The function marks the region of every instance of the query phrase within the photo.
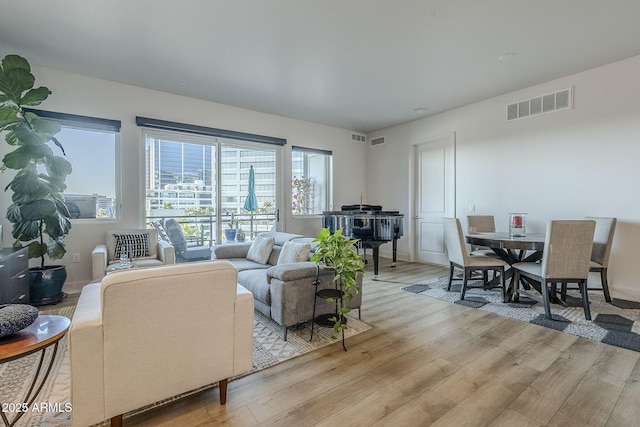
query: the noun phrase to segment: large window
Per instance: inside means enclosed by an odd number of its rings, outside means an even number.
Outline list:
[[[120,133],[120,121],[39,110],[31,110],[39,116],[56,120],[62,125],[62,130],[55,136],[64,147],[66,159],[72,164],[72,172],[66,179],[67,188],[64,192],[65,202],[70,212],[72,219],[116,219],[118,214],[117,169],[116,158]]]
[[[253,142],[144,129],[146,160],[146,202],[147,216],[150,222],[176,217],[181,224],[184,234],[206,244],[220,243],[223,235],[222,230],[230,226],[233,218],[233,226],[242,228],[249,238],[271,229],[276,219],[279,147],[266,149]],[[249,190],[249,177],[252,167],[254,172],[254,188],[257,204],[253,210],[246,209],[245,203]]]
[[[118,136],[115,132],[110,132],[68,127],[64,127],[57,137],[64,147],[68,159],[73,167],[72,174],[67,177],[67,188],[64,193],[66,202],[71,214],[72,218],[86,218],[113,219],[117,218],[118,200],[116,192],[116,144]]]
[[[318,150],[293,146],[292,151],[292,201],[291,210],[293,215],[317,215],[328,209],[331,204],[332,160],[332,152],[323,150]]]

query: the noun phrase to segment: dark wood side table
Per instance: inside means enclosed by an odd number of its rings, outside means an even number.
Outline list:
[[[10,336],[0,338],[0,363],[6,363],[40,351],[37,369],[32,381],[26,394],[22,400],[17,399],[13,402],[0,402],[2,406],[0,413],[5,426],[15,426],[17,422],[31,407],[49,375],[56,356],[60,339],[69,331],[70,321],[67,317],[56,315],[40,315],[32,325]],[[49,353],[49,360],[43,374],[41,373],[45,360],[46,353]],[[15,406],[18,411],[6,411],[11,405]],[[9,420],[8,416],[11,412],[15,414],[13,420]],[[52,351],[47,352],[48,347],[52,347]]]

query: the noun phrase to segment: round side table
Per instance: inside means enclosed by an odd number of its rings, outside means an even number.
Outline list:
[[[0,363],[6,363],[40,351],[37,369],[23,402],[22,408],[30,408],[43,386],[49,375],[56,356],[60,339],[69,331],[70,321],[67,317],[56,315],[40,315],[32,325],[12,335],[0,338]],[[5,426],[15,426],[17,422],[25,412],[19,410],[13,420],[9,420],[5,411],[0,411],[1,416]],[[42,376],[41,373],[45,360],[48,347],[52,347],[52,351],[49,351],[49,359]]]

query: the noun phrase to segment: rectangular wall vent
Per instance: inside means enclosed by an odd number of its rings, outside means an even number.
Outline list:
[[[373,146],[381,145],[385,143],[385,136],[381,136],[381,137],[374,138],[370,140],[370,145]]]
[[[566,88],[559,91],[511,103],[506,106],[506,122],[520,119],[572,108],[572,102],[573,98],[572,93],[572,88]]]
[[[353,141],[364,143],[366,142],[366,136],[362,134],[354,133],[352,133],[351,138],[352,142]]]

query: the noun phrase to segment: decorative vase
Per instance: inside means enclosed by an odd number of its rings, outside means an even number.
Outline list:
[[[67,295],[61,291],[67,277],[66,265],[53,265],[42,268],[29,268],[30,298],[30,304],[37,306],[56,303],[62,301]]]
[[[239,228],[237,231],[236,236],[236,240],[239,242],[244,242],[246,237],[244,232],[242,228]]]
[[[526,233],[526,225],[525,223],[526,213],[509,213],[509,237],[525,237]]]
[[[236,234],[237,230],[235,229],[225,229],[224,232],[225,232],[225,236],[227,241],[235,241],[236,237]]]

